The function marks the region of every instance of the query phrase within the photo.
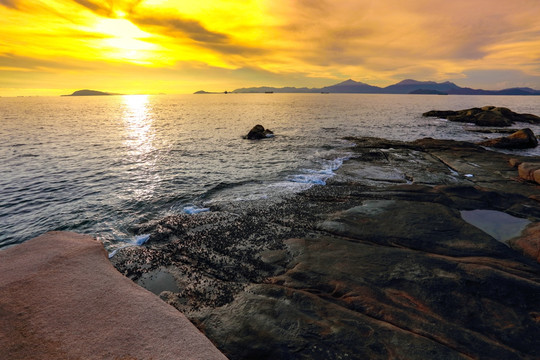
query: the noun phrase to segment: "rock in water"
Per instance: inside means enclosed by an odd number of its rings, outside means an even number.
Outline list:
[[[254,126],[244,138],[251,140],[258,140],[266,138],[273,137],[274,133],[270,130],[269,129],[265,129],[263,126],[258,124]]]
[[[496,138],[484,141],[478,144],[485,146],[506,149],[518,149],[533,148],[538,145],[538,141],[536,137],[532,131],[528,128],[517,131],[509,136]]]
[[[448,110],[442,111],[434,110],[421,114],[425,117],[437,117],[447,119],[451,121],[458,122],[473,123],[479,126],[509,126],[516,122],[525,122],[535,124],[540,123],[540,117],[530,114],[522,114],[516,113],[507,108],[490,106],[485,106],[481,108],[473,108],[455,111]]]

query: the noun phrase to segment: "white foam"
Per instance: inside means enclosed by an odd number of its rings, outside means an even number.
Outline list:
[[[189,205],[191,206],[186,206],[181,210],[185,213],[191,215],[197,214],[203,212],[207,212],[211,210],[209,208],[205,208]]]
[[[111,258],[121,249],[132,246],[140,246],[142,245],[149,239],[150,235],[148,234],[137,235],[134,239],[128,240],[126,244],[119,247],[110,253],[109,252],[108,258]]]

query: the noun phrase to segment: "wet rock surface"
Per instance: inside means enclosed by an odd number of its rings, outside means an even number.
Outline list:
[[[145,247],[121,249],[112,260],[117,269],[137,282],[145,273],[165,272],[176,279],[177,288],[161,292],[161,298],[181,310],[231,359],[472,359],[533,359],[539,357],[540,319],[540,267],[533,253],[537,248],[536,238],[540,217],[539,188],[537,184],[521,180],[516,169],[509,164],[510,155],[490,151],[471,143],[426,139],[408,143],[370,138],[348,138],[355,143],[354,155],[325,186],[317,186],[289,198],[274,200],[214,205],[210,212],[189,216],[172,216],[144,226],[139,231],[152,234]],[[499,211],[531,222],[524,232],[506,244],[462,219],[461,211],[477,209]],[[512,156],[515,164],[533,160]]]
[[[265,129],[262,125],[255,125],[248,133],[244,138],[250,140],[258,140],[273,137],[274,133],[270,130],[269,129]]]
[[[424,113],[423,116],[428,117],[437,117],[447,119],[456,122],[473,123],[479,126],[510,126],[516,122],[524,122],[534,124],[540,123],[540,117],[532,114],[522,114],[514,112],[509,109],[504,107],[486,106],[480,108],[473,108],[455,111],[447,110],[434,110]]]
[[[538,145],[538,140],[535,135],[530,129],[526,128],[517,131],[507,136],[503,137],[496,138],[484,141],[478,144],[485,146],[506,149],[520,149],[533,148]]]

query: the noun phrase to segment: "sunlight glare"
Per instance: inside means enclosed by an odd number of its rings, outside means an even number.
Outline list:
[[[149,107],[149,95],[123,95],[124,114],[125,138],[124,143],[127,149],[128,158],[131,168],[132,180],[129,184],[125,184],[126,188],[135,195],[137,199],[144,201],[152,196],[155,190],[156,184],[160,182],[160,177],[156,170],[156,159],[153,153],[156,149],[153,142],[156,135],[153,123],[153,117]]]
[[[124,113],[124,119],[126,134],[126,141],[125,143],[130,150],[130,155],[143,155],[150,152],[154,149],[152,142],[154,135],[152,124],[153,120],[149,113],[148,107],[149,103],[148,95],[124,95],[123,100],[125,108]]]
[[[117,59],[126,60],[141,64],[149,64],[148,58],[151,58],[151,51],[159,49],[156,45],[144,40],[152,35],[141,30],[129,21],[125,19],[99,19],[93,30],[108,37],[100,40],[102,51],[106,56],[112,59]]]

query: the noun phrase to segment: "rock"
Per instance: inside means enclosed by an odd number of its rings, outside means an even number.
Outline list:
[[[257,140],[272,137],[274,133],[270,130],[269,129],[265,129],[262,125],[255,125],[249,132],[245,137],[246,139],[253,140]]]
[[[532,198],[539,190],[535,184],[516,180],[516,170],[508,165],[510,158],[531,163],[534,159],[491,151],[472,143],[430,139],[407,142],[370,138],[347,138],[357,145],[349,149],[353,154],[324,186],[318,186],[277,202],[262,200],[251,203],[222,204],[194,219],[163,220],[153,227],[164,238],[143,247],[125,249],[112,259],[118,269],[136,281],[145,272],[163,268],[178,279],[185,279],[179,294],[164,293],[163,297],[180,309],[231,359],[389,359],[532,359],[537,357],[540,334],[540,265],[462,218],[463,210],[493,210],[536,223],[540,223],[540,203]],[[153,234],[152,227],[144,231]]]
[[[492,110],[480,113],[475,116],[474,123],[479,126],[512,126],[513,122],[510,117],[505,116],[503,113]]]
[[[534,162],[524,162],[520,164],[519,163],[518,170],[519,177],[525,180],[535,182],[539,184],[540,184],[540,163]]]
[[[509,126],[516,122],[525,122],[535,124],[540,124],[540,117],[530,114],[522,114],[516,113],[507,108],[490,106],[485,106],[481,108],[473,108],[455,111],[442,111],[434,110],[424,113],[423,116],[428,117],[437,117],[447,119],[451,121],[458,122],[473,123],[479,126]]]
[[[529,257],[540,263],[540,223],[536,223],[530,225],[523,233],[522,235],[516,238],[509,240],[508,244],[515,249],[523,253],[524,255]]]
[[[518,149],[533,148],[538,145],[538,140],[534,134],[530,129],[527,128],[517,131],[510,135],[505,137],[501,137],[480,142],[479,145],[498,148],[507,149]]]
[[[514,168],[516,168],[523,162],[520,160],[515,158],[511,158],[510,160],[509,158],[509,165]]]
[[[155,296],[123,276],[112,266],[101,243],[88,236],[62,232],[51,232],[0,252],[0,346],[2,359],[168,359],[226,359],[205,336],[178,311]]]

